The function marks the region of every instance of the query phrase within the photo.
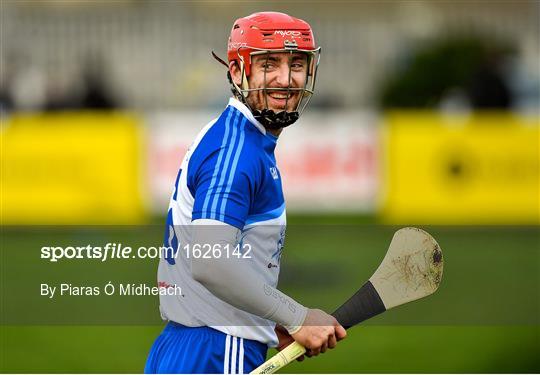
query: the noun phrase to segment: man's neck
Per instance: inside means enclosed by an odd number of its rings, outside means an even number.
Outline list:
[[[272,129],[266,128],[266,131],[271,134],[275,136],[275,137],[279,137],[279,136],[281,133],[283,129],[283,128],[276,129]]]

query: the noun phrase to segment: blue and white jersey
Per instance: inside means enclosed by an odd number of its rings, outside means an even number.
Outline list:
[[[286,215],[280,174],[277,168],[274,153],[277,137],[267,133],[264,127],[256,120],[246,106],[232,97],[222,115],[204,127],[186,153],[177,177],[168,212],[165,245],[179,250],[175,257],[161,259],[158,272],[159,285],[176,285],[182,289],[182,295],[160,295],[160,309],[163,318],[191,327],[208,326],[230,335],[261,342],[273,346],[278,345],[274,330],[274,323],[236,308],[215,296],[191,276],[190,261],[181,245],[191,243],[191,221],[199,219],[212,219],[232,225],[241,231],[239,242],[250,245],[251,251],[250,264],[266,283],[276,287],[280,268],[280,259],[285,235]]]

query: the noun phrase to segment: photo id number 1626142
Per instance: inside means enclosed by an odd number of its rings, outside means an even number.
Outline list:
[[[198,258],[207,259],[229,258],[246,259],[251,259],[251,245],[247,244],[232,246],[228,244],[223,245],[221,244],[195,244],[191,245],[187,244],[184,247],[188,259],[191,258],[200,259]]]

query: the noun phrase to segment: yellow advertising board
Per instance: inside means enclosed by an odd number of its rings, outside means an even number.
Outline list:
[[[540,126],[538,118],[525,118],[509,114],[487,113],[468,116],[444,116],[436,113],[416,112],[391,112],[386,116],[384,125],[385,175],[383,183],[385,190],[382,200],[382,217],[387,223],[405,224],[539,224],[540,181],[539,156]]]
[[[1,216],[2,224],[131,224],[140,222],[144,214],[141,197],[141,141],[139,121],[133,116],[117,113],[52,113],[48,114],[19,114],[2,120],[1,137]]]

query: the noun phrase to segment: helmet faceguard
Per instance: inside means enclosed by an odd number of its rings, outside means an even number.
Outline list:
[[[285,127],[295,122],[306,107],[314,92],[315,80],[320,57],[320,47],[316,47],[311,28],[306,22],[282,13],[272,12],[261,12],[237,20],[234,24],[228,44],[228,58],[229,64],[236,63],[241,72],[241,80],[239,84],[229,77],[233,94],[251,110],[255,118],[267,128],[276,129]],[[285,54],[288,59],[288,87],[270,87],[267,78],[267,64],[264,64],[264,79],[262,87],[249,87],[249,78],[252,73],[252,63],[255,58],[265,58],[267,62],[269,58],[277,54]],[[307,65],[302,87],[295,87],[292,76],[292,68],[293,58],[299,55],[305,55]],[[280,92],[286,95],[285,108],[277,113],[268,106],[268,92]],[[248,96],[253,95],[258,95],[262,92],[264,99],[262,108],[252,108],[249,103]],[[289,99],[296,100],[296,104],[290,109]]]
[[[320,54],[320,48],[307,51],[292,46],[289,48],[274,50],[260,49],[251,47],[250,60],[257,55],[267,59],[272,55],[278,53],[282,53],[288,55],[288,83],[287,87],[269,87],[267,79],[267,69],[264,70],[264,81],[262,87],[250,88],[248,84],[248,77],[246,73],[246,63],[243,59],[241,52],[239,51],[242,82],[240,87],[231,79],[232,90],[236,97],[243,102],[249,107],[257,120],[266,127],[278,129],[290,125],[296,121],[304,110],[309,102],[314,92],[315,80]],[[292,80],[292,58],[294,54],[299,54],[306,55],[307,64],[307,68],[305,72],[304,83],[302,87],[294,87]],[[281,92],[287,95],[285,109],[277,113],[268,107],[268,91],[273,92]],[[247,99],[250,94],[254,95],[262,91],[264,99],[264,108],[260,109],[250,107]],[[291,111],[287,111],[289,102],[293,97],[297,103]]]

